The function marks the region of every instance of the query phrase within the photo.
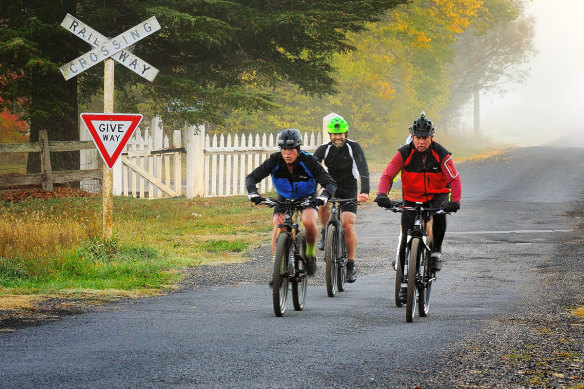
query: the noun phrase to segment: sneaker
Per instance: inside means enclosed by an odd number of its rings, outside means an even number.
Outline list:
[[[347,267],[347,271],[345,281],[349,283],[354,283],[356,280],[356,271],[354,261],[348,261],[346,267]]]
[[[317,248],[322,251],[325,247],[325,229],[323,228],[320,233],[320,238],[317,244]]]
[[[433,252],[430,257],[432,266],[432,270],[436,272],[436,271],[440,271],[442,267],[441,254],[440,250],[435,252]]]
[[[317,269],[316,257],[309,257],[307,258],[306,271],[309,276],[310,276],[314,275]]]

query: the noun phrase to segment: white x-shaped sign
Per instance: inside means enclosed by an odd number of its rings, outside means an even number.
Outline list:
[[[140,40],[162,28],[154,16],[136,26],[117,36],[115,38],[109,39],[68,13],[60,25],[95,48],[72,61],[62,66],[60,69],[65,79],[68,80],[104,60],[110,57],[146,79],[153,82],[159,70],[149,64],[125,49]]]

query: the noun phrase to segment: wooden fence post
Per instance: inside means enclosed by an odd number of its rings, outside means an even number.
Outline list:
[[[191,199],[194,198],[194,186],[195,178],[194,165],[195,161],[194,150],[194,126],[189,126],[185,122],[184,130],[185,134],[186,164],[186,183],[185,194],[187,199]]]
[[[41,169],[42,185],[42,189],[48,191],[53,191],[53,177],[50,156],[49,144],[47,131],[43,129],[39,131],[39,143],[41,150],[40,155]]]

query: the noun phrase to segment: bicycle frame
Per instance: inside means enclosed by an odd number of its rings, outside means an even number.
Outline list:
[[[284,231],[290,232],[292,237],[291,241],[290,254],[286,266],[285,272],[289,277],[295,275],[294,272],[290,271],[294,269],[294,264],[295,254],[297,254],[296,237],[300,231],[299,225],[300,213],[301,210],[310,205],[308,200],[301,201],[301,202],[288,199],[281,201],[274,199],[266,198],[265,203],[270,206],[280,205],[285,207],[284,218],[283,223],[278,224],[278,236]],[[300,256],[304,260],[302,252]]]

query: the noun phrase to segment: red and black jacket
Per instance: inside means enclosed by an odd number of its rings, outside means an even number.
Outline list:
[[[444,147],[434,142],[431,145],[425,153],[416,152],[413,143],[402,147],[398,151],[401,155],[404,162],[404,166],[402,170],[402,188],[404,188],[404,198],[410,202],[421,201],[426,202],[431,200],[435,194],[442,193],[449,193],[448,183],[445,176],[442,171],[442,162],[451,155]],[[426,162],[422,161],[425,154]]]

